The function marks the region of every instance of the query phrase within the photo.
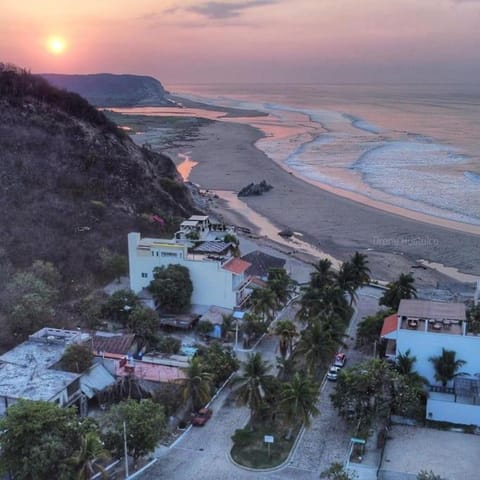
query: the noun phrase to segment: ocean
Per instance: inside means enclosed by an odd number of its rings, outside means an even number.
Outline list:
[[[480,85],[357,85],[225,84],[203,85],[183,84],[166,86],[172,93],[216,105],[260,110],[269,113],[268,117],[254,117],[224,120],[248,123],[262,130],[266,136],[257,142],[257,147],[286,168],[313,182],[359,195],[378,202],[467,224],[480,225]],[[205,112],[205,116],[219,118],[215,114]]]

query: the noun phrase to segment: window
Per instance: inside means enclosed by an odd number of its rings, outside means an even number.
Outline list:
[[[177,257],[177,253],[175,252],[166,252],[162,251],[161,254],[162,257]]]
[[[152,254],[153,257],[155,254],[155,252],[154,251],[151,252]],[[158,253],[157,254],[158,256]]]
[[[148,278],[148,273],[141,273],[141,277],[144,278]]]
[[[159,252],[157,250],[156,252],[156,256],[158,257],[159,256]]]

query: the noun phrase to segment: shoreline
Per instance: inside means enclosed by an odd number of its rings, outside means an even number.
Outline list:
[[[373,277],[390,282],[401,273],[412,271],[419,283],[428,286],[449,285],[463,280],[451,278],[456,274],[450,270],[448,276],[428,267],[424,270],[417,267],[421,260],[447,267],[453,267],[468,275],[480,275],[480,260],[476,252],[480,251],[480,237],[472,234],[403,217],[362,204],[319,188],[290,173],[258,149],[255,144],[262,136],[262,132],[249,125],[227,122],[214,122],[200,128],[199,138],[189,143],[188,148],[177,148],[164,150],[177,164],[184,160],[178,156],[188,150],[189,160],[198,163],[191,171],[190,180],[205,190],[237,192],[248,183],[265,179],[274,186],[273,190],[259,197],[245,197],[245,204],[255,212],[268,219],[279,230],[286,228],[302,233],[302,240],[337,259],[343,261],[357,250],[368,255]],[[226,217],[236,219],[230,223],[242,224],[258,231],[256,224],[235,211],[224,202],[211,202],[214,211]],[[274,236],[270,241],[278,243]],[[414,264],[416,271],[410,270]]]

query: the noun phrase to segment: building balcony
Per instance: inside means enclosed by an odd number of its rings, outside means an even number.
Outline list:
[[[408,317],[401,317],[400,329],[423,332],[456,335],[463,335],[463,329],[462,322],[458,320],[440,319],[432,319]]]

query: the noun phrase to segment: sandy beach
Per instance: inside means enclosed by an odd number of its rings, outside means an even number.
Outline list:
[[[480,236],[410,219],[352,201],[316,187],[294,176],[271,160],[253,144],[262,136],[260,131],[247,125],[225,122],[213,122],[200,128],[198,137],[187,145],[165,150],[177,164],[184,162],[186,153],[189,160],[197,163],[190,171],[189,180],[204,189],[238,192],[244,185],[264,179],[274,187],[270,192],[258,197],[249,197],[242,199],[252,209],[270,220],[279,231],[288,228],[302,235],[302,239],[340,260],[345,260],[356,250],[368,254],[373,277],[383,280],[392,280],[402,272],[412,271],[416,277],[418,285],[448,287],[453,284],[452,275],[463,281],[472,281],[475,275],[480,276]],[[258,232],[259,228],[246,214],[241,214],[219,198],[209,203],[211,208],[232,223],[249,227]],[[419,265],[421,260],[435,263],[436,269],[410,268]],[[442,266],[453,267],[448,277],[438,273]],[[456,269],[470,276],[456,275]]]

